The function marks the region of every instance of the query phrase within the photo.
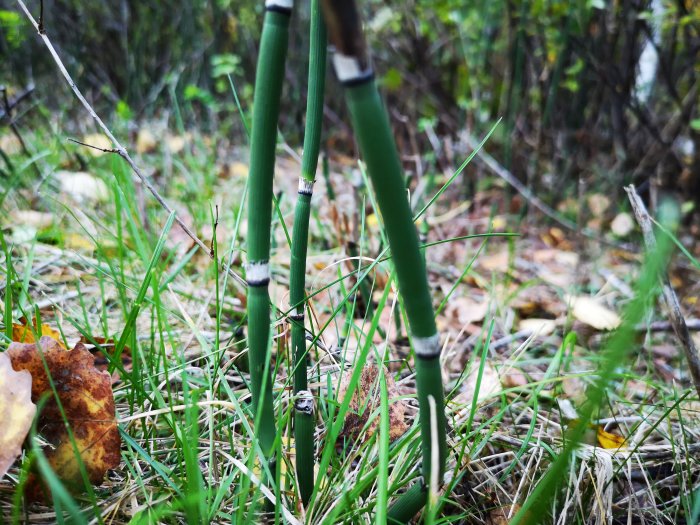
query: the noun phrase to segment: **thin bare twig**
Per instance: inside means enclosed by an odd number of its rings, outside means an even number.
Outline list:
[[[640,325],[638,328],[639,331],[662,332],[668,331],[675,330],[673,323],[669,321],[656,321],[645,325]],[[687,327],[689,331],[700,331],[700,319],[689,319],[685,321]]]
[[[3,84],[0,88],[0,93],[4,110],[4,116],[6,116],[8,121],[9,127],[19,143],[24,154],[31,162],[33,168],[39,178],[42,178],[42,173],[36,161],[32,159],[32,155],[28,148],[26,143],[15,120],[12,116],[12,110],[16,102],[12,103],[9,100],[6,87]]]
[[[45,28],[40,27],[22,0],[16,0],[40,36],[63,76],[78,99],[96,123],[100,129],[109,139],[114,147],[113,152],[123,158],[140,180],[152,194],[161,207],[169,213],[175,212],[159,193],[130,156],[128,152],[114,136],[84,97],[66,69],[46,33]],[[209,247],[185,224],[179,216],[175,213],[175,221],[200,249],[211,255]],[[246,286],[245,280],[228,267],[224,267],[239,284]]]
[[[692,380],[700,397],[700,354],[693,341],[688,327],[681,311],[678,299],[671,285],[666,271],[662,271],[660,275],[663,296],[668,309],[670,320],[676,335],[684,350]],[[648,253],[654,253],[657,245],[650,216],[643,202],[637,193],[633,185],[624,188],[628,195],[635,216],[642,230],[645,244]]]
[[[108,149],[93,145],[77,140],[72,138],[68,138],[69,141],[86,147],[100,151],[106,153],[119,153],[118,149],[112,148]]]
[[[6,109],[12,110],[16,107],[22,102],[33,94],[35,87],[33,83],[32,83],[23,91],[12,100],[3,105],[5,106],[1,112],[0,110],[0,120],[6,117],[11,118],[11,114],[7,113]]]

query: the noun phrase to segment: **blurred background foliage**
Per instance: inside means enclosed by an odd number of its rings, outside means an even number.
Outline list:
[[[368,0],[362,2],[375,65],[389,103],[391,117],[401,149],[409,157],[421,156],[422,170],[449,170],[465,156],[467,135],[483,135],[499,117],[504,120],[488,147],[514,174],[537,191],[546,190],[560,199],[593,184],[600,190],[619,188],[622,183],[655,181],[679,191],[700,193],[700,115],[698,111],[698,75],[700,67],[700,3],[692,0],[414,0],[388,1]],[[244,108],[250,109],[263,2],[259,0],[195,0],[174,3],[151,0],[45,0],[45,27],[66,63],[99,111],[124,119],[151,119],[166,112],[181,125],[225,134],[231,141],[245,143],[244,129],[238,117],[230,86],[234,85]],[[0,0],[0,72],[3,82],[18,91],[30,84],[36,86],[35,98],[52,109],[76,106],[59,79],[53,63],[13,1]],[[303,126],[308,38],[308,2],[299,1],[293,24],[281,131],[289,144],[300,145]],[[354,150],[338,86],[330,81],[325,116],[329,150]],[[38,16],[39,1],[27,3]]]

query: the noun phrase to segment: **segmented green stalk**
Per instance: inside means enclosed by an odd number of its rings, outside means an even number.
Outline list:
[[[248,318],[248,354],[253,405],[255,413],[255,431],[264,456],[271,459],[276,434],[270,368],[270,302],[268,288],[270,276],[269,268],[272,201],[272,190],[280,100],[286,59],[289,21],[293,4],[293,0],[267,0],[256,74],[251,142],[248,205],[248,264],[246,270],[248,286],[247,308]],[[270,466],[275,467],[273,459]]]
[[[294,220],[291,255],[290,288],[290,302],[295,311],[291,316],[291,332],[294,357],[294,378],[295,408],[294,421],[296,456],[296,469],[301,498],[306,505],[313,491],[314,479],[314,402],[312,394],[308,389],[307,366],[308,355],[306,344],[304,321],[305,315],[305,273],[311,200],[319,156],[326,69],[326,32],[320,11],[319,0],[311,0],[311,11],[310,48],[307,103],[307,109],[302,166]]]
[[[346,88],[346,97],[359,147],[373,184],[389,242],[407,316],[414,349],[422,446],[422,481],[398,499],[389,511],[389,522],[408,522],[428,500],[428,493],[436,493],[442,482],[446,453],[444,395],[439,360],[440,346],[428,284],[425,263],[420,253],[417,232],[413,222],[398,154],[386,111],[379,95],[374,76],[365,51],[361,25],[354,1],[323,0],[324,14],[329,32],[329,37],[336,49],[333,60],[337,76]]]

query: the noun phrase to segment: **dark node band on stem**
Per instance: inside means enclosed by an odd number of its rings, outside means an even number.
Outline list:
[[[315,180],[310,180],[300,176],[298,184],[298,193],[301,195],[307,195],[311,196],[313,193],[313,189]]]
[[[284,15],[291,16],[293,7],[293,0],[266,0],[265,7],[265,11],[276,12]]]
[[[308,415],[312,415],[314,410],[314,400],[313,396],[311,392],[307,390],[301,390],[297,393],[294,405],[295,411]]]
[[[293,322],[303,322],[305,318],[305,314],[302,312],[303,313],[298,313],[292,314],[288,316],[288,319]]]
[[[267,261],[259,261],[257,262],[249,262],[246,267],[246,281],[249,287],[261,287],[266,286],[270,283],[269,262]]]
[[[413,337],[413,344],[416,357],[426,360],[434,359],[440,356],[441,350],[439,335],[436,334],[430,337]]]
[[[356,57],[344,55],[336,51],[333,55],[333,63],[336,76],[343,86],[348,87],[358,86],[362,84],[367,83],[373,80],[375,75],[373,69],[369,66],[364,66]]]

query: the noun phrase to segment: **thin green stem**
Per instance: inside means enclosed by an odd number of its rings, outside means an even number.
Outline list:
[[[270,235],[272,211],[272,188],[280,102],[288,42],[288,31],[292,2],[278,2],[267,0],[255,84],[251,140],[250,167],[248,205],[248,265],[246,270],[248,286],[247,310],[248,320],[249,365],[256,434],[264,457],[271,459],[276,435],[270,368],[271,349],[270,344],[270,301],[268,287],[269,283]]]
[[[291,255],[290,282],[290,301],[295,309],[291,317],[291,333],[294,361],[294,383],[295,403],[294,422],[296,457],[296,469],[301,499],[306,505],[313,491],[314,479],[314,399],[308,388],[307,366],[308,354],[305,333],[305,280],[311,201],[320,148],[327,57],[326,53],[327,43],[326,30],[320,12],[319,0],[311,0],[310,44],[307,104],[307,111],[301,174],[295,211]]]
[[[336,2],[324,0],[324,14],[329,30],[329,36],[335,48],[334,63],[337,76],[346,88],[346,98],[358,144],[372,182],[391,251],[414,348],[422,451],[422,481],[399,498],[388,513],[389,521],[407,522],[425,504],[434,507],[437,503],[437,495],[442,482],[446,457],[446,446],[444,396],[439,360],[440,346],[424,260],[419,249],[418,236],[405,190],[405,184],[396,146],[387,114],[379,94],[366,51],[359,18],[354,1]]]

